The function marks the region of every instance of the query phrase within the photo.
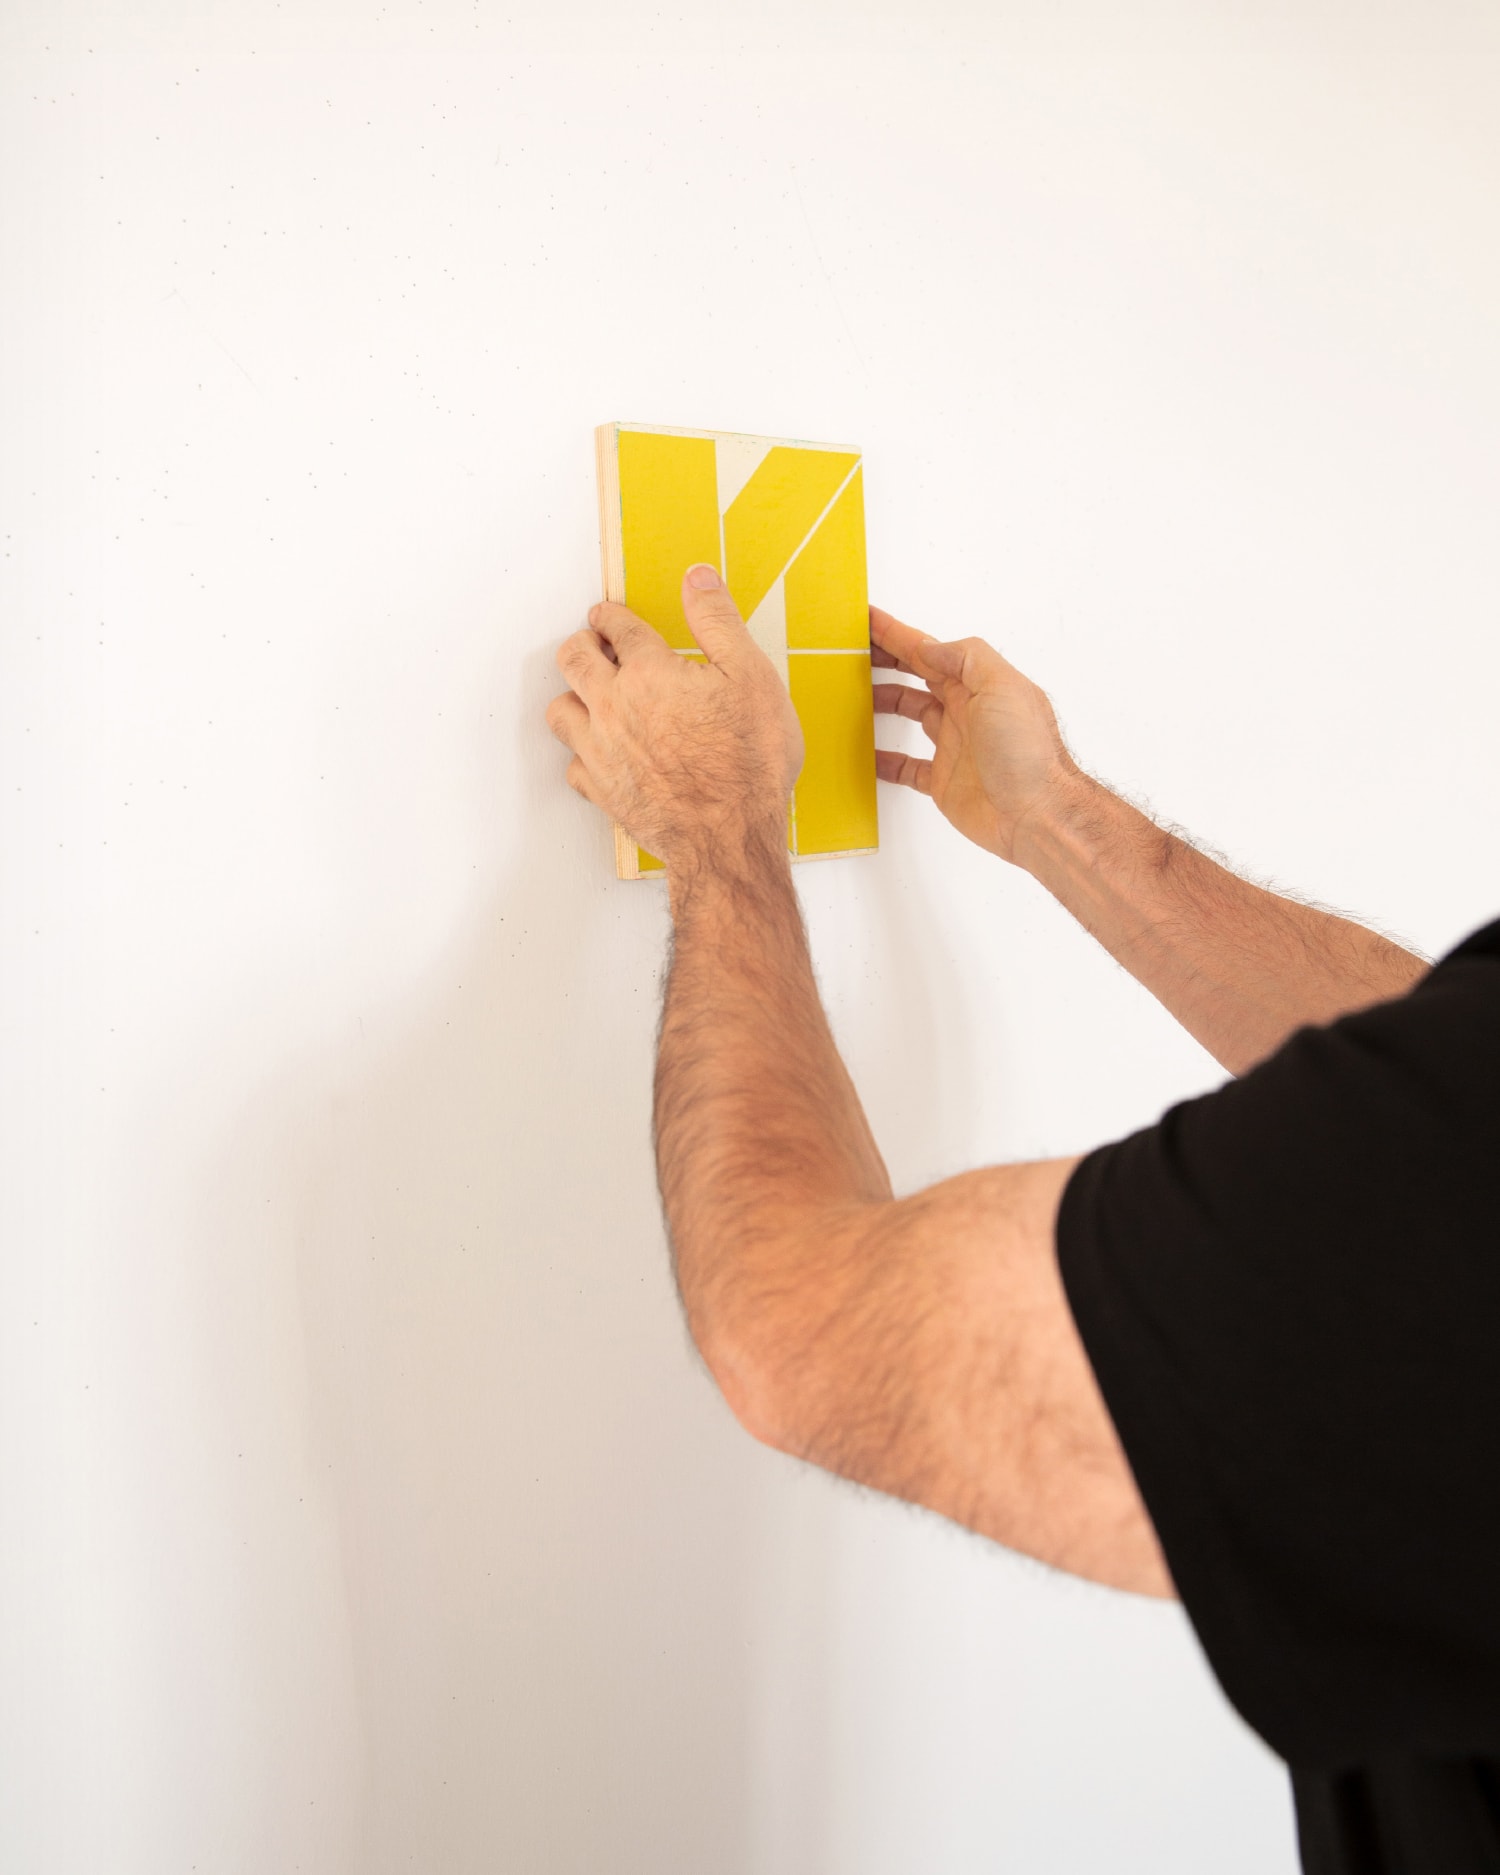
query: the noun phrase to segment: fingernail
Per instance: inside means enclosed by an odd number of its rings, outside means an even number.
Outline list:
[[[720,588],[722,583],[717,569],[705,563],[698,563],[689,568],[686,574],[686,583],[692,588],[703,591],[711,591]]]
[[[595,604],[589,611],[587,615],[588,622],[591,627],[595,625],[601,609],[599,605]]]

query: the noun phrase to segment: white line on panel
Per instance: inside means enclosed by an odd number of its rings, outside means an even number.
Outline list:
[[[783,577],[818,530],[860,467],[860,459],[857,459],[797,547],[789,557],[782,570]]]
[[[715,447],[721,533],[724,514],[775,445],[772,440],[736,435],[721,435],[716,438]]]

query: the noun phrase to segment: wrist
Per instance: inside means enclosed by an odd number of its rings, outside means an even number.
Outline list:
[[[1122,805],[1107,787],[1075,767],[1069,767],[1035,803],[1015,827],[1009,855],[1013,862],[1045,885],[1061,866],[1078,864],[1094,848],[1105,833],[1112,808]]]
[[[769,894],[792,893],[785,815],[780,813],[774,823],[766,819],[713,829],[696,829],[694,838],[675,847],[664,857],[672,914],[679,921],[693,908],[726,897],[737,902],[753,902]]]

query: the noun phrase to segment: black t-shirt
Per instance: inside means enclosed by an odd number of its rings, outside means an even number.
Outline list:
[[[1230,1701],[1292,1769],[1304,1866],[1320,1875],[1500,1872],[1500,922],[1472,936],[1402,998],[1298,1034],[1243,1078],[1170,1110],[1158,1124],[1086,1157],[1065,1189],[1057,1229],[1060,1268],[1075,1319],[1191,1622]]]

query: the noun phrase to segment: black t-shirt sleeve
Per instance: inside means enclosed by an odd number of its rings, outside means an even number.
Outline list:
[[[1250,1724],[1293,1765],[1333,1768],[1393,1750],[1500,1751],[1500,955],[1471,941],[1401,1000],[1301,1033],[1241,1080],[1174,1108],[1156,1125],[1088,1156],[1070,1179],[1058,1218],[1058,1258],[1071,1308],[1187,1611],[1226,1692]]]

